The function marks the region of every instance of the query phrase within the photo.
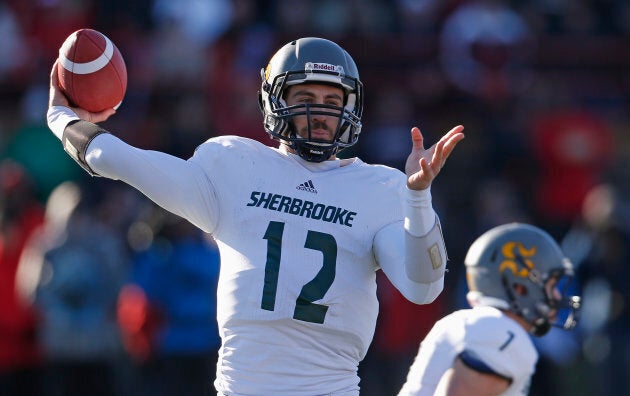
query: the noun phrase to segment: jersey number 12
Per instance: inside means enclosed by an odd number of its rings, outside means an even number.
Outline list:
[[[304,248],[321,251],[323,255],[323,265],[314,278],[303,286],[296,302],[293,319],[322,324],[329,306],[312,303],[314,301],[322,299],[331,286],[335,277],[336,268],[337,246],[336,241],[332,235],[315,231],[308,230]],[[266,260],[264,284],[261,305],[262,309],[274,311],[280,266],[283,231],[286,223],[271,221],[268,226],[263,239],[267,239],[267,256]]]

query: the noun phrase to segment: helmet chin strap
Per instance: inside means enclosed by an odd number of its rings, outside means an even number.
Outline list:
[[[329,158],[337,153],[338,149],[337,145],[327,146],[318,146],[310,144],[306,142],[293,142],[292,144],[296,154],[307,161],[312,162],[322,162],[328,160]]]

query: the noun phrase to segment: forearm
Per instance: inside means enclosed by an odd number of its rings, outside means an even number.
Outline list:
[[[384,228],[375,237],[375,253],[381,267],[395,287],[410,301],[420,304],[430,303],[441,293],[444,283],[444,274],[447,260],[446,251],[437,216],[431,204],[431,197],[429,190],[409,191],[405,200],[405,222],[392,224]]]
[[[405,221],[405,268],[407,276],[414,282],[430,283],[443,279],[447,258],[446,249],[438,216],[433,210],[430,189],[420,191],[408,190],[404,205]]]

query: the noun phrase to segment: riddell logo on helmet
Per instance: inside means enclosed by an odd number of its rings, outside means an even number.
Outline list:
[[[305,65],[305,70],[308,72],[319,71],[334,72],[339,74],[343,74],[345,69],[340,65],[334,65],[326,63],[317,63],[307,62]]]
[[[313,69],[316,70],[332,71],[336,71],[337,68],[338,67],[333,65],[324,63],[320,64],[321,63],[313,63]]]

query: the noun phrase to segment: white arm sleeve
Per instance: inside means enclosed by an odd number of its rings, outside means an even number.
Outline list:
[[[214,188],[202,169],[197,164],[161,152],[138,149],[124,142],[111,134],[102,134],[95,137],[89,145],[86,152],[86,160],[91,168],[101,176],[117,180],[121,180],[137,189],[161,207],[186,219],[201,229],[206,232],[212,232],[216,226],[218,215],[218,206]]]
[[[58,139],[62,140],[64,130],[68,123],[75,120],[79,120],[79,117],[70,108],[63,106],[51,106],[47,112],[47,121],[49,128]]]
[[[405,221],[390,224],[379,231],[375,237],[374,246],[376,258],[384,272],[395,287],[409,300],[418,304],[428,304],[435,300],[443,290],[444,282],[444,273],[447,259],[443,240],[439,229],[438,218],[431,204],[431,198],[429,190],[419,191],[408,191],[405,203]]]
[[[436,214],[432,206],[432,198],[430,188],[423,190],[411,190],[407,188],[404,206],[405,221],[404,226],[406,231],[413,236],[419,237],[427,234],[435,225]]]

